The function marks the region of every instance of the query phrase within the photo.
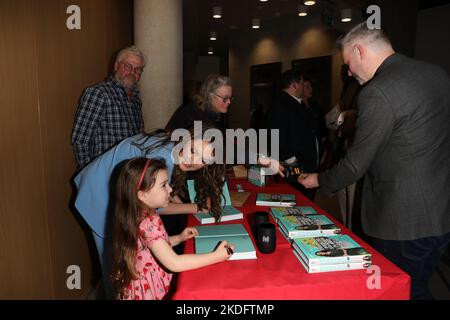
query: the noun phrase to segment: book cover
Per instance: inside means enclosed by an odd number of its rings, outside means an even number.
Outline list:
[[[221,241],[225,240],[234,245],[235,247],[233,255],[228,260],[257,259],[255,248],[249,235],[242,224],[231,224],[227,225],[201,226],[196,227],[199,233],[199,235],[195,237],[195,253],[208,253],[214,251],[217,246]]]
[[[296,205],[296,199],[294,194],[277,194],[257,193],[256,205],[263,206],[285,207],[292,207]]]
[[[316,215],[318,214],[316,210],[311,207],[296,206],[294,207],[275,207],[271,208],[271,214],[275,222],[278,223],[279,218],[283,216],[301,216]]]
[[[301,256],[294,250],[293,251],[294,254],[308,273],[312,273],[333,272],[337,271],[356,270],[365,269],[369,268],[372,264],[371,262],[360,262],[346,263],[330,265],[320,265],[308,266]]]
[[[221,216],[218,222],[222,222],[243,219],[243,213],[237,209],[232,206],[230,194],[227,183],[225,181],[223,188],[223,196],[221,200],[222,211]],[[202,224],[207,224],[216,222],[212,214],[208,213],[197,213],[193,216]],[[196,193],[195,188],[195,180],[188,180],[187,183],[189,196],[192,204],[195,202]]]
[[[302,238],[293,239],[292,245],[294,249],[304,260],[308,266],[339,264],[344,263],[367,262],[372,262],[372,255],[369,253],[348,235],[339,235],[337,236],[328,237]]]
[[[306,216],[296,215],[285,215],[279,216],[278,223],[280,229],[284,230],[289,238],[307,238],[321,236],[330,236],[337,235],[341,233],[341,229],[337,226],[327,217],[323,215],[310,215]]]

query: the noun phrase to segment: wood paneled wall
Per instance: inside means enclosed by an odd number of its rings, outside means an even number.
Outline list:
[[[122,47],[132,44],[132,0],[80,0],[74,1],[52,0],[1,0],[0,5],[0,149],[0,293],[0,299],[76,299],[85,297],[93,285],[93,265],[85,232],[77,216],[70,208],[72,192],[71,179],[76,169],[70,138],[78,100],[84,88],[106,78],[114,54]],[[66,25],[66,8],[74,3],[81,8],[81,30],[67,30]],[[66,270],[69,265],[78,265],[81,269],[81,290],[68,290],[66,286],[67,277]]]

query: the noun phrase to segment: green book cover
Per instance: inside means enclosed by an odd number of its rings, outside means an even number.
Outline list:
[[[277,194],[257,193],[256,205],[263,206],[285,207],[292,207],[296,205],[296,199],[294,194]]]
[[[208,253],[214,251],[217,246],[221,241],[225,240],[229,243],[235,246],[234,252],[229,260],[257,259],[256,250],[248,233],[245,229],[242,224],[228,224],[224,225],[204,226],[195,227],[199,231],[199,235],[195,237],[195,253]]]
[[[278,223],[279,218],[285,216],[301,216],[316,215],[318,214],[316,210],[311,207],[297,206],[293,207],[275,207],[271,208],[271,214],[274,220],[274,221]]]
[[[289,238],[307,238],[321,236],[330,236],[337,235],[341,233],[341,229],[332,222],[329,218],[324,215],[310,215],[306,216],[296,215],[285,215],[279,217],[278,222],[280,229],[283,229]]]
[[[221,216],[218,222],[223,222],[227,221],[243,219],[243,213],[231,205],[231,199],[227,183],[225,182],[223,189],[223,196],[221,200],[222,211]],[[213,216],[209,213],[198,213],[193,216],[202,224],[207,224],[216,222]],[[187,183],[189,196],[192,204],[195,202],[196,193],[195,188],[195,180],[188,180]]]
[[[330,237],[301,238],[293,239],[292,245],[295,250],[306,262],[308,266],[319,265],[324,265],[359,262],[368,262],[372,261],[372,255],[369,253],[348,235],[339,235]]]

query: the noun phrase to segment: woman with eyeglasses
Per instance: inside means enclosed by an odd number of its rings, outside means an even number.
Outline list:
[[[208,126],[217,128],[221,130],[225,129],[221,115],[222,114],[226,114],[233,99],[232,92],[232,84],[230,78],[222,75],[212,74],[207,77],[203,83],[198,93],[193,96],[188,103],[178,108],[172,116],[165,129],[172,130],[180,128],[189,129],[194,126],[194,121],[202,121],[203,126],[207,125]]]

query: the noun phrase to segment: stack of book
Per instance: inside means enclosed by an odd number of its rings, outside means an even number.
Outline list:
[[[291,243],[293,239],[300,238],[309,238],[319,236],[335,236],[341,234],[341,229],[336,225],[325,215],[318,215],[314,209],[310,207],[294,207],[292,208],[271,208],[271,213],[281,232]]]
[[[234,251],[229,260],[257,259],[255,248],[248,233],[242,224],[227,224],[223,225],[203,226],[196,226],[196,228],[200,234],[195,237],[195,253],[206,253],[213,252],[220,243],[221,241],[225,240],[230,244],[235,245]]]
[[[233,208],[230,193],[226,181],[223,187],[223,195],[221,203],[222,210],[220,219],[216,222],[222,222],[243,219],[243,213],[234,207]],[[193,215],[201,224],[205,224],[216,223],[215,219],[210,212],[206,213],[199,213]],[[195,187],[195,180],[188,180],[187,183],[189,195],[191,202],[195,203],[196,194]]]
[[[354,240],[348,235],[340,235],[331,237],[299,238],[293,240],[293,252],[308,273],[314,273],[349,270],[366,269],[372,265],[372,255],[363,248]]]

